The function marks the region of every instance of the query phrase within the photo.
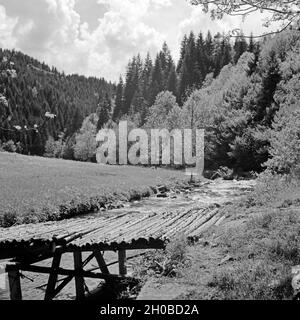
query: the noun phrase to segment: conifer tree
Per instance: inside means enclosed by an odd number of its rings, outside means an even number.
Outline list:
[[[122,77],[120,77],[119,82],[117,86],[116,93],[115,106],[113,114],[113,121],[117,121],[123,115],[124,109],[123,111],[124,106],[123,101],[123,87],[124,85]]]
[[[108,95],[107,93],[103,99],[102,98],[98,106],[97,114],[99,119],[98,118],[97,129],[98,131],[102,129],[107,122],[108,122],[110,118],[111,108],[111,100]]]
[[[186,51],[187,46],[187,42],[188,40],[186,34],[185,34],[181,43],[180,57],[178,62],[177,69],[177,73],[180,73],[182,66]]]
[[[152,106],[155,100],[158,93],[162,91],[163,91],[163,75],[162,71],[160,58],[159,55],[157,55],[154,65],[151,77],[150,86],[150,96],[149,100],[150,106]]]
[[[255,43],[253,35],[253,34],[252,32],[250,38],[249,42],[248,51],[252,53],[256,52],[255,51]]]
[[[211,34],[209,30],[208,32],[205,41],[204,49],[205,55],[205,63],[207,67],[207,73],[209,73],[213,72],[214,67],[213,64],[213,49],[214,51],[213,44],[213,39]]]
[[[142,61],[140,55],[135,56],[132,61],[128,64],[126,76],[126,84],[124,90],[124,114],[128,114],[130,112],[132,103],[135,93],[138,88],[139,81],[142,73]]]
[[[124,109],[124,114],[126,114],[129,112],[131,104],[134,94],[135,90],[134,77],[135,59],[136,59],[134,56],[133,60],[128,63],[126,75],[126,82],[124,90],[124,106],[123,111]]]
[[[238,38],[237,36],[234,46],[234,63],[236,64],[241,56],[242,56],[242,54],[248,50],[248,45],[246,40],[243,34],[241,34]]]
[[[143,92],[143,96],[147,102],[148,104],[150,96],[149,94],[151,78],[153,70],[153,63],[150,54],[148,53],[144,62],[142,73],[142,80]]]
[[[167,91],[171,92],[176,98],[177,96],[177,88],[178,84],[177,75],[175,67],[175,65],[172,65],[168,76],[167,87]]]
[[[196,69],[196,75],[197,83],[202,84],[203,81],[205,77],[208,72],[208,69],[206,64],[205,53],[205,46],[203,36],[204,35],[200,32],[197,39],[196,46],[196,64],[197,62]]]
[[[162,49],[159,54],[159,57],[162,74],[163,82],[163,90],[166,90],[168,82],[169,74],[171,70],[171,69],[174,65],[173,59],[172,58],[171,53],[166,42],[164,42]]]

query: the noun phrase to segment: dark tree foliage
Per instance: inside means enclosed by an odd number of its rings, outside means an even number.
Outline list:
[[[162,91],[163,91],[164,86],[163,79],[163,71],[161,63],[161,60],[159,55],[158,54],[156,58],[151,76],[150,87],[149,89],[150,93],[150,100],[149,98],[150,105],[153,105],[157,95]]]
[[[237,63],[242,54],[248,50],[248,43],[242,33],[240,36],[236,38],[234,46],[234,53],[235,51],[234,58],[234,63]],[[253,42],[253,38],[250,38],[250,42],[249,49],[250,52],[253,52],[254,48]]]
[[[181,43],[180,56],[176,66],[166,41],[152,62],[149,53],[143,62],[139,55],[135,57],[128,63],[125,82],[123,85],[123,102],[121,108],[120,89],[119,85],[116,101],[116,108],[113,119],[115,120],[119,119],[124,115],[138,115],[141,120],[141,125],[143,125],[151,107],[154,103],[158,94],[163,91],[170,91],[176,96],[178,104],[182,105],[190,93],[195,89],[201,88],[206,78],[209,74],[213,74],[214,77],[218,76],[222,68],[231,62],[236,63],[238,59],[248,48],[248,44],[244,37],[237,40],[234,48],[229,39],[223,35],[218,34],[213,37],[209,31],[205,38],[201,32],[197,36],[193,32],[184,36]],[[256,43],[252,37],[249,49],[258,55],[258,48]]]
[[[97,130],[101,130],[108,121],[110,120],[111,116],[111,99],[107,93],[106,93],[104,97],[100,99],[100,101],[98,105],[97,113],[99,120],[98,118],[97,126]]]
[[[176,72],[175,65],[173,65],[170,69],[168,76],[166,90],[172,93],[175,97],[177,93],[177,90],[178,80]]]
[[[128,114],[130,111],[132,102],[137,88],[139,83],[139,80],[142,68],[142,64],[141,57],[138,55],[137,57],[133,57],[133,58],[128,64],[126,75],[126,81],[124,91],[124,109],[123,114]]]
[[[124,85],[122,77],[120,77],[118,85],[117,84],[115,103],[115,107],[113,113],[113,121],[115,121],[119,120],[123,111],[124,105],[123,95]]]

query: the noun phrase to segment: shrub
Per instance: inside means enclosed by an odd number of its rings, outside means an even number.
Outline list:
[[[300,168],[299,164],[300,156],[300,105],[296,105],[298,106],[294,106],[295,110],[292,109],[292,107],[283,107],[278,113],[275,118],[273,125],[273,130],[271,130],[270,135],[271,148],[270,151],[272,157],[266,164],[268,168],[276,172],[290,174],[294,174],[299,177]]]
[[[6,151],[11,153],[15,153],[17,151],[17,147],[13,141],[11,140],[8,141],[2,144],[2,147],[1,147],[3,151]]]
[[[72,137],[68,139],[63,145],[61,157],[64,159],[69,160],[73,160],[74,158],[74,151],[75,137]]]
[[[169,263],[173,265],[173,266],[177,266],[185,262],[187,257],[187,249],[188,243],[187,239],[184,235],[178,237],[169,243],[166,249],[167,253],[167,255],[169,258]]]
[[[79,134],[76,135],[76,143],[74,147],[74,153],[75,159],[83,161],[95,161],[96,155],[97,142],[96,141],[96,126],[91,122],[89,118],[86,118],[83,123],[82,127]]]
[[[293,179],[288,175],[277,175],[272,173],[272,172],[268,170],[263,173],[259,175],[254,191],[246,198],[246,204],[248,207],[255,206],[265,206],[269,205],[274,206],[280,206],[289,199],[299,196],[299,181]]]
[[[17,213],[13,211],[9,211],[11,212],[6,212],[2,215],[0,217],[0,227],[2,227],[7,228],[12,226],[16,224],[17,222]]]
[[[60,158],[62,153],[63,146],[63,142],[61,138],[57,141],[55,141],[53,137],[49,137],[47,141],[46,142],[45,148],[45,152],[44,156],[50,158]]]
[[[167,119],[170,112],[174,109],[178,108],[178,105],[176,101],[176,98],[171,92],[167,91],[163,91],[157,95],[154,105],[150,108],[149,116],[148,117],[146,126],[150,128],[156,128],[167,127]]]

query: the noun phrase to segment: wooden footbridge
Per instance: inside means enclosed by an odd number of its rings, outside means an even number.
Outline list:
[[[175,212],[118,214],[103,213],[86,218],[77,218],[61,221],[17,226],[7,229],[0,229],[0,259],[9,259],[6,269],[8,275],[11,300],[22,300],[21,281],[20,275],[22,271],[46,274],[49,276],[45,294],[45,300],[53,300],[65,286],[75,279],[76,299],[83,299],[85,295],[85,278],[92,278],[107,282],[118,281],[126,278],[126,251],[133,250],[163,249],[170,240],[180,234],[190,238],[197,238],[204,230],[220,221],[223,217],[216,206],[204,208],[192,208]],[[118,253],[119,274],[110,274],[107,263],[104,258],[104,252],[113,251]],[[74,269],[65,269],[61,267],[62,256],[67,253],[72,253],[74,261]],[[93,258],[97,263],[98,270],[85,270],[86,266]],[[36,265],[47,259],[52,259],[52,265],[48,267]],[[58,276],[67,276],[63,281],[58,281]],[[83,253],[87,254],[87,258],[83,261]]]

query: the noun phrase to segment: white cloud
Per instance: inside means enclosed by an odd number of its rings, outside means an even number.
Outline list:
[[[3,8],[0,15],[5,15],[5,19],[1,19],[1,30],[5,28],[5,40],[1,41],[2,46],[8,46],[8,42],[23,51],[49,63],[68,73],[76,72],[87,75],[103,76],[109,79],[116,80],[121,72],[124,73],[126,64],[133,54],[140,53],[145,56],[148,50],[153,54],[159,49],[163,41],[162,34],[153,27],[143,21],[150,11],[155,11],[171,5],[170,0],[98,0],[99,5],[105,6],[106,11],[98,21],[98,27],[90,31],[87,22],[81,22],[79,13],[75,9],[76,0],[30,0],[19,4],[16,0],[0,0],[9,9],[9,13],[17,19],[7,17]],[[35,8],[31,12],[25,6]]]
[[[107,11],[99,21],[98,27],[90,34],[86,25],[81,27],[81,39],[77,41],[77,47],[86,48],[87,60],[86,69],[85,73],[104,76],[105,78],[116,80],[120,73],[124,73],[126,64],[133,54],[140,53],[145,56],[148,50],[154,54],[159,48],[163,41],[161,34],[154,28],[144,23],[143,19],[147,14],[150,7],[150,1],[138,1],[126,0],[120,1],[114,0],[110,1],[106,0],[100,0],[99,3],[107,6]],[[155,0],[157,5],[160,2],[168,3],[164,1]]]
[[[210,30],[212,34],[219,32],[227,31],[233,28],[234,24],[238,23],[238,19],[234,18],[228,19],[225,18],[221,20],[216,20],[212,21],[209,14],[205,14],[200,6],[195,7],[190,16],[182,21],[180,24],[180,32],[181,30],[180,37],[181,37],[185,34],[191,31],[197,32],[201,31],[204,35]]]
[[[3,47],[8,48],[12,48],[15,46],[16,40],[13,36],[12,34],[14,28],[17,23],[18,18],[10,18],[7,16],[5,7],[4,7],[0,5],[0,45]]]
[[[169,43],[176,57],[183,34],[192,30],[205,33],[210,29],[212,33],[226,31],[241,24],[237,18],[230,18],[220,21],[211,21],[209,15],[205,15],[199,7],[193,7],[183,0],[88,0],[28,0],[24,1],[16,0],[0,0],[0,46],[5,47],[13,47],[57,67],[67,73],[77,73],[107,78],[109,80],[116,80],[120,73],[124,73],[127,62],[135,54],[140,53],[144,56],[148,51],[153,55],[158,51],[165,40]],[[258,23],[252,20],[249,27],[257,28]],[[89,11],[93,21],[89,23]],[[84,2],[89,4],[84,6]]]

